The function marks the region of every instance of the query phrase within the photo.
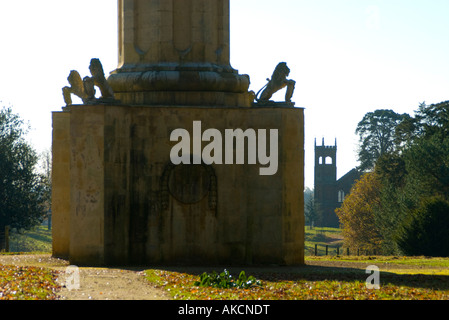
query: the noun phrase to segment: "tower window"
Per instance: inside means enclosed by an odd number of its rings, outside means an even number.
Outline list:
[[[338,193],[338,202],[340,203],[344,202],[345,196],[345,192],[342,190],[341,189]]]
[[[332,157],[326,157],[325,160],[325,164],[330,165],[334,164],[333,163],[333,161]]]

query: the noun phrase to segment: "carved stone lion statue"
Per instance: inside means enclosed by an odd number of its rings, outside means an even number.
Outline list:
[[[83,104],[95,104],[103,102],[114,102],[114,93],[107,81],[104,75],[104,71],[100,60],[95,58],[91,60],[89,68],[92,77],[85,76],[82,80],[78,71],[72,70],[67,80],[71,86],[63,87],[63,95],[66,105],[72,105],[72,100],[71,95],[73,94],[79,97],[83,102]],[[96,93],[95,86],[99,88],[101,92],[101,98],[97,99],[95,96]]]
[[[89,68],[92,76],[91,78],[85,77],[84,81],[88,87],[89,92],[92,92],[92,85],[96,86],[100,89],[101,95],[101,99],[113,99],[114,93],[112,89],[108,83],[105,77],[103,68],[101,63],[99,59],[92,59]]]
[[[285,98],[285,103],[291,103],[291,99],[293,95],[295,87],[296,81],[287,79],[288,75],[290,74],[290,70],[285,62],[280,62],[277,66],[274,71],[271,79],[267,79],[268,81],[267,85],[260,90],[256,96],[257,102],[268,102],[275,93],[286,87],[287,87],[287,90]],[[263,92],[258,99],[259,94],[263,89]]]
[[[87,100],[87,96],[85,90],[83,81],[78,71],[74,70],[72,70],[69,75],[67,79],[69,83],[71,86],[69,87],[67,86],[62,89],[63,91],[63,95],[66,105],[71,105],[72,101],[71,94],[73,94],[79,97],[85,104]]]

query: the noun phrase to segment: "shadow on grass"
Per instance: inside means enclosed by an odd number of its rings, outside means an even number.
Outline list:
[[[40,231],[37,231],[33,233],[27,233],[23,236],[29,237],[27,238],[33,239],[37,241],[43,242],[47,242],[51,243],[51,236]]]
[[[254,276],[259,280],[273,282],[283,282],[290,281],[294,282],[305,281],[311,281],[316,282],[323,281],[354,282],[365,282],[370,275],[363,269],[358,268],[342,267],[314,266],[306,265],[295,267],[231,267],[227,268],[223,267],[203,267],[155,267],[154,269],[162,270],[170,272],[175,272],[184,273],[199,277],[202,273],[215,271],[220,274],[225,269],[229,271],[232,276],[237,277],[243,269],[247,276]],[[398,274],[390,272],[380,271],[380,285],[384,286],[388,285],[437,290],[449,290],[449,276],[441,275],[413,274]]]
[[[35,230],[29,231],[24,232],[26,233],[13,233],[10,238],[10,250],[14,252],[29,252],[40,251],[44,252],[51,251],[51,245],[52,241],[50,231],[45,231],[40,228]]]

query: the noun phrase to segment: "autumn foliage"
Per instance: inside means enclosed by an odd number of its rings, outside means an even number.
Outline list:
[[[356,249],[369,250],[380,250],[381,246],[381,236],[375,222],[375,216],[374,212],[375,206],[380,202],[380,185],[375,173],[365,173],[353,187],[350,194],[346,197],[341,207],[336,210],[336,213],[339,218],[342,225],[344,240],[345,238],[345,246]]]
[[[35,267],[9,266],[0,265],[0,300],[56,300],[57,296],[56,292],[61,288],[57,283],[57,273],[48,269]]]
[[[360,135],[361,147],[360,161],[366,160],[365,166],[362,162],[360,168],[373,171],[367,174],[358,182],[337,213],[343,225],[343,232],[348,246],[367,247],[387,255],[410,255],[447,256],[448,252],[440,249],[447,243],[449,236],[447,232],[447,211],[445,203],[449,202],[449,100],[437,104],[427,105],[423,102],[413,116],[405,114],[398,116],[393,112],[382,110],[367,114],[359,125],[356,132]],[[441,200],[439,205],[428,206],[428,201],[436,197]]]

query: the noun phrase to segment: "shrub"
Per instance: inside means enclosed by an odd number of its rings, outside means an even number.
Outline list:
[[[253,286],[258,286],[262,283],[252,276],[247,277],[244,271],[242,271],[237,279],[234,279],[226,269],[222,273],[218,274],[215,271],[211,273],[203,273],[200,277],[200,281],[195,282],[195,286],[206,287],[210,287],[226,289],[233,288],[243,289],[247,289]]]
[[[437,257],[449,257],[449,201],[436,197],[434,198],[426,199],[416,211],[411,215],[409,220],[405,223],[402,234],[398,242],[400,247],[406,255],[410,255],[414,256],[421,255]]]

